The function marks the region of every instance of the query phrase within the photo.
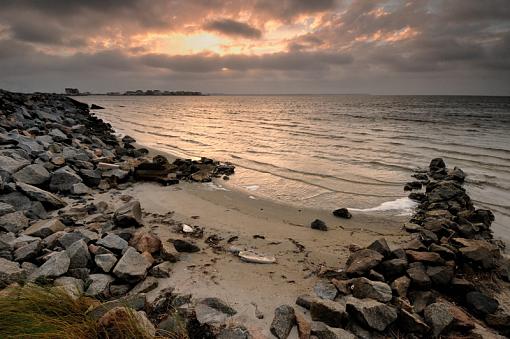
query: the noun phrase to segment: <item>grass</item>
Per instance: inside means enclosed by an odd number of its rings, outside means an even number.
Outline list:
[[[100,322],[87,315],[87,309],[101,304],[97,300],[82,296],[75,300],[61,288],[39,286],[30,284],[23,287],[11,287],[0,291],[0,337],[5,338],[37,338],[88,339],[96,338],[115,339],[119,338],[148,339],[158,338],[147,333],[137,320],[135,310],[129,310],[104,327]],[[169,338],[183,338],[182,335],[168,334]]]

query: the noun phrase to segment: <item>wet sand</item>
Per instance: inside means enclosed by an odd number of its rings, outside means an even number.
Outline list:
[[[266,200],[256,199],[232,188],[224,189],[226,182],[220,179],[208,184],[182,182],[177,185],[165,187],[155,183],[139,183],[120,191],[112,190],[94,197],[95,201],[104,200],[115,206],[121,204],[119,194],[127,194],[139,200],[145,213],[145,227],[149,227],[165,241],[184,237],[175,227],[160,222],[158,216],[173,212],[172,217],[176,222],[204,228],[204,237],[195,240],[201,251],[196,253],[181,254],[181,260],[175,263],[171,277],[160,280],[159,288],[149,293],[149,298],[155,298],[161,289],[171,286],[179,293],[189,293],[196,297],[218,297],[230,303],[239,313],[231,320],[237,319],[257,332],[269,336],[269,327],[275,308],[282,304],[294,305],[297,295],[309,294],[317,280],[317,272],[324,268],[341,269],[348,255],[348,245],[354,243],[364,247],[383,235],[393,245],[403,243],[409,236],[400,228],[408,218],[404,216],[397,217],[386,214],[353,213],[353,218],[348,220],[334,217],[330,211],[289,206]],[[274,255],[277,263],[264,265],[244,262],[227,250],[232,246],[242,249],[251,249],[261,254]],[[328,226],[329,230],[325,232],[311,229],[309,225],[314,219],[322,219]],[[219,235],[221,249],[212,248],[204,241],[211,235]],[[256,317],[257,311],[264,315],[263,320]],[[239,238],[231,243],[226,240],[235,236]],[[165,154],[152,150],[153,154]]]

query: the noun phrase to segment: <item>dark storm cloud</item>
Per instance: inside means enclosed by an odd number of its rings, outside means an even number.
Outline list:
[[[206,23],[203,27],[205,30],[218,32],[225,35],[229,36],[250,38],[256,39],[262,37],[262,32],[258,29],[249,25],[249,24],[229,19],[222,19],[218,20],[214,20]]]

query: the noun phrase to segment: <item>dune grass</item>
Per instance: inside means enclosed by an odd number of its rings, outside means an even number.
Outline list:
[[[61,288],[49,287],[44,287],[36,285],[26,285],[22,287],[13,287],[5,289],[0,293],[0,338],[43,338],[82,339],[103,338],[107,339],[126,338],[138,338],[143,339],[156,338],[147,333],[137,320],[134,310],[108,328],[104,328],[98,321],[87,315],[88,308],[101,304],[97,300],[82,296],[75,300]],[[170,334],[168,337],[183,337]]]

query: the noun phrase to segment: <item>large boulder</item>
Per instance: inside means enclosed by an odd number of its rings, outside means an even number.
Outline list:
[[[21,283],[25,278],[25,272],[18,263],[8,260],[4,258],[0,257],[0,288],[2,288],[16,282]]]
[[[65,228],[64,224],[57,218],[46,220],[42,220],[38,221],[32,225],[23,232],[26,235],[38,237],[43,238],[47,237],[52,234],[59,231],[63,231]]]
[[[42,203],[44,207],[51,209],[58,209],[66,206],[68,204],[64,200],[53,194],[49,192],[43,190],[31,185],[23,183],[17,183],[17,188],[27,196],[34,200],[36,200]]]
[[[114,214],[114,220],[117,226],[121,227],[140,226],[143,224],[141,206],[139,201],[134,200],[125,204],[117,209]]]
[[[29,220],[25,216],[23,212],[19,211],[3,215],[0,219],[0,230],[3,230],[7,232],[11,232],[16,233],[26,228],[29,224]]]
[[[29,276],[29,280],[34,281],[40,279],[49,279],[58,277],[64,274],[68,271],[70,263],[70,259],[66,251],[54,253],[44,264],[37,269]]]
[[[82,182],[81,177],[74,172],[71,168],[67,167],[62,167],[54,172],[51,176],[49,187],[51,191],[60,192],[68,192],[72,189],[73,185]]]
[[[270,330],[273,335],[279,339],[284,339],[288,337],[292,328],[296,322],[296,318],[294,308],[288,305],[281,305],[275,309],[275,315],[270,326]]]
[[[345,270],[347,274],[355,276],[360,276],[374,268],[382,261],[384,257],[379,252],[369,249],[362,249],[351,254],[348,259],[346,263],[346,268]]]
[[[43,184],[49,180],[50,174],[44,166],[40,164],[33,164],[25,167],[20,170],[13,175],[14,179],[18,182],[21,182],[32,185],[39,185]]]
[[[142,279],[147,275],[147,271],[150,267],[152,263],[143,255],[138,252],[133,248],[129,247],[121,258],[118,262],[113,270],[113,274],[119,278],[127,281],[134,282],[138,281]]]
[[[379,331],[383,331],[397,319],[397,312],[395,308],[371,299],[363,299],[363,300],[352,297],[346,297],[346,309],[349,314],[354,317],[360,322],[368,327]]]
[[[367,298],[371,298],[381,302],[385,303],[389,302],[392,298],[392,292],[391,287],[387,284],[383,282],[377,281],[373,281],[363,277],[355,279],[353,284],[352,293],[354,297],[362,299]]]

